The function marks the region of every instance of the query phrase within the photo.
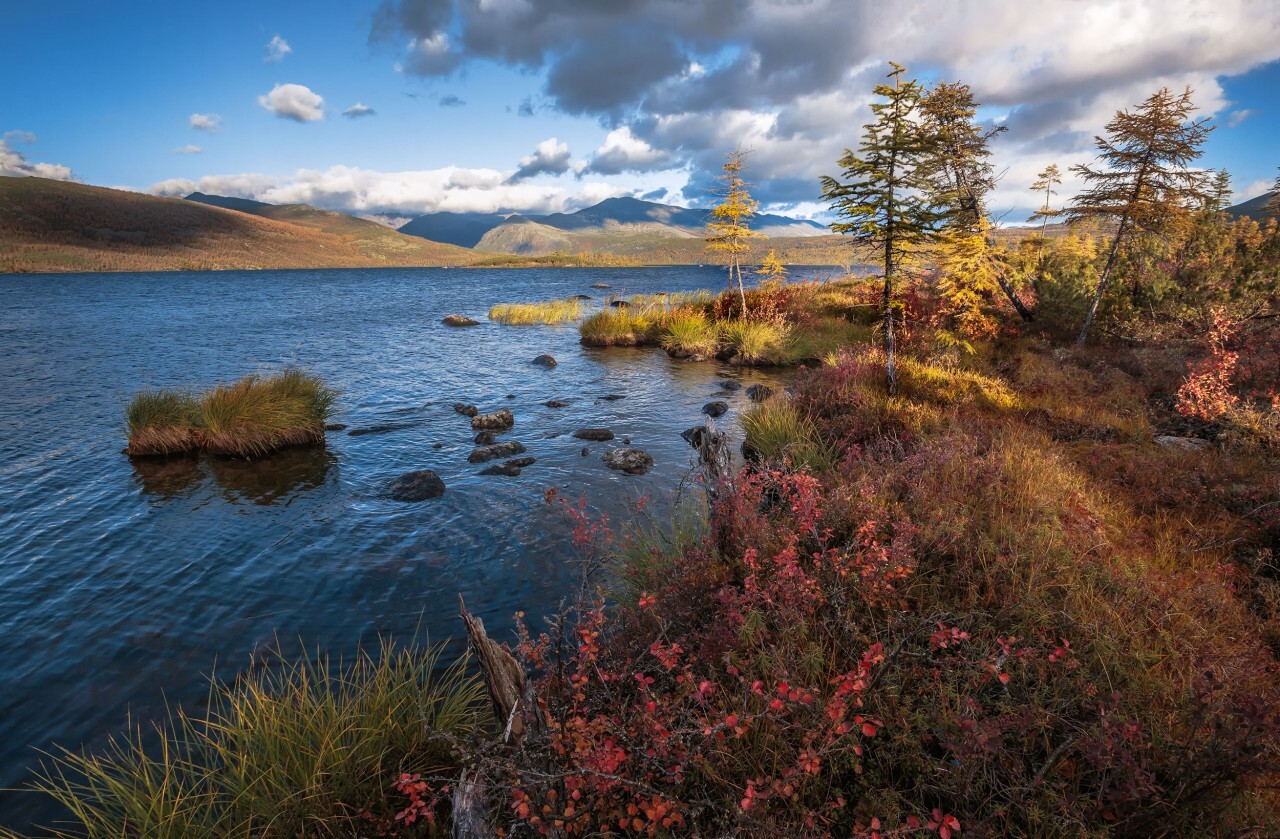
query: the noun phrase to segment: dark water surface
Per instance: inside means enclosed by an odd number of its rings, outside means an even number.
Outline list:
[[[718,288],[722,270],[679,267],[639,269],[397,269],[0,277],[0,785],[0,790],[23,786],[40,748],[101,744],[127,722],[163,717],[165,702],[199,705],[211,672],[230,677],[277,636],[286,654],[309,648],[346,656],[384,632],[406,637],[419,627],[435,641],[458,635],[457,594],[503,638],[516,611],[543,614],[569,592],[576,577],[566,523],[541,500],[551,486],[618,516],[630,501],[648,494],[660,520],[694,457],[678,432],[696,424],[721,375],[777,385],[776,377],[715,364],[674,362],[657,350],[581,348],[571,327],[510,327],[482,322],[490,305],[587,293],[593,295]],[[134,464],[124,456],[123,403],[139,386],[206,386],[287,362],[317,371],[341,392],[336,420],[356,429],[395,424],[396,430],[361,436],[330,432],[327,448],[286,452],[256,463],[201,458]],[[520,439],[538,461],[516,478],[482,476],[467,460],[474,432],[451,408],[458,401],[514,410],[517,426],[502,439]],[[606,426],[652,454],[657,466],[642,477],[607,470],[600,457],[613,443],[584,443],[568,435],[581,426]],[[387,480],[422,467],[435,470],[450,488],[442,498],[407,505],[379,497]],[[0,791],[0,825],[22,826],[57,812],[31,793]],[[448,312],[473,316],[483,325],[459,330],[439,324]],[[730,398],[730,427],[747,403],[741,392]],[[561,363],[550,370],[529,363],[546,351]],[[552,398],[571,402],[568,408],[546,408]]]

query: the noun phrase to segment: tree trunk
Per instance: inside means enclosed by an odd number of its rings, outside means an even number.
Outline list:
[[[894,323],[892,304],[893,287],[892,282],[893,263],[890,245],[886,245],[886,271],[884,281],[883,301],[884,311],[884,346],[886,357],[887,390],[890,395],[897,395],[896,361]]]
[[[742,319],[746,321],[747,315],[747,304],[745,296],[745,291],[742,276],[741,267],[739,259],[735,257],[731,274],[736,270],[737,276],[737,282],[740,294],[742,309]]]
[[[1121,220],[1120,226],[1113,241],[1106,264],[1098,282],[1092,302],[1084,323],[1076,341],[1077,345],[1085,345],[1099,305],[1108,283],[1129,218],[1125,216]]]
[[[1003,271],[998,268],[995,273],[998,284],[1022,319],[1027,322],[1034,321],[1034,315],[1032,311],[1028,309],[1018,296],[1015,290],[1009,282]]]

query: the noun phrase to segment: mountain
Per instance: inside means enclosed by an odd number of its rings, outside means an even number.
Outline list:
[[[201,203],[208,205],[250,213],[254,213],[259,209],[274,206],[268,203],[247,199],[216,195],[210,195],[199,192],[193,192],[185,196],[185,200]]]
[[[478,252],[400,234],[374,223],[301,205],[254,208],[277,218],[215,206],[206,201],[190,201],[39,178],[0,177],[0,272],[127,271],[462,265],[484,257]]]
[[[528,255],[541,255],[560,250],[577,251],[591,250],[616,252],[634,251],[639,240],[702,239],[710,210],[685,208],[626,197],[605,200],[593,206],[571,213],[556,213],[543,216],[519,215],[433,213],[420,216],[399,228],[400,232],[490,251]],[[751,227],[771,238],[829,236],[829,230],[820,223],[764,213],[754,218]]]
[[[1239,204],[1226,208],[1225,212],[1236,218],[1247,216],[1255,220],[1260,220],[1267,217],[1266,207],[1275,193],[1268,192]]]

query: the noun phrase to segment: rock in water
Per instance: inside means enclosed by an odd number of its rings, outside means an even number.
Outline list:
[[[603,461],[610,468],[634,475],[641,475],[648,471],[654,464],[653,458],[647,453],[641,450],[632,448],[618,448],[606,452],[603,457]]]
[[[492,431],[482,431],[475,436],[474,441],[477,446],[490,445],[497,442],[497,434]]]
[[[610,394],[600,397],[603,401],[615,401],[627,398],[622,394]]]
[[[510,410],[505,408],[498,411],[486,414],[473,415],[471,422],[472,428],[476,430],[492,430],[503,431],[512,428],[514,424],[514,417]]]
[[[469,462],[475,464],[526,452],[524,445],[517,441],[509,441],[475,448],[468,458]]]
[[[604,283],[595,283],[591,285],[592,288],[601,289],[608,289],[613,287],[608,284]]]
[[[533,364],[549,368],[557,366],[557,361],[549,354],[542,354],[533,359]]]
[[[700,449],[702,444],[703,436],[705,430],[703,426],[695,426],[686,430],[681,433],[681,437],[695,449]]]
[[[387,496],[395,500],[406,502],[416,502],[440,496],[445,492],[445,485],[438,475],[431,470],[424,469],[405,474],[394,480],[387,487]]]
[[[589,447],[582,447],[580,454],[584,457],[589,455],[590,451]]]
[[[575,431],[572,436],[579,439],[594,441],[606,441],[614,439],[614,434],[610,429],[604,428],[583,428]]]
[[[348,432],[348,436],[354,437],[374,434],[385,433],[412,427],[414,423],[393,423],[381,425],[355,429]]]
[[[727,403],[723,401],[713,401],[704,405],[702,409],[702,413],[714,418],[719,417],[726,413],[729,407]]]
[[[719,383],[719,388],[724,391],[729,392],[737,391],[741,388],[741,384],[737,380],[731,379],[721,379]]]
[[[465,327],[479,325],[479,322],[467,317],[455,314],[446,315],[442,320],[443,324],[453,327]]]
[[[456,413],[469,417],[475,417],[478,412],[477,406],[461,403],[456,403],[453,407]]]
[[[536,463],[536,458],[531,456],[525,456],[527,457],[514,458],[504,462],[519,468],[524,468]]]
[[[325,426],[325,431],[341,431],[347,429],[347,424],[341,423],[330,423]]]
[[[551,400],[544,403],[545,406],[551,408],[559,408],[566,407],[570,404],[564,401],[558,400]]]
[[[775,393],[772,389],[762,384],[754,384],[746,390],[746,395],[754,402],[762,402],[771,397]]]

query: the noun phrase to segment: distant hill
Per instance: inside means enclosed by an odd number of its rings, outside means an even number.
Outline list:
[[[1258,220],[1268,217],[1266,208],[1274,194],[1269,192],[1233,206],[1226,208],[1225,212],[1237,218],[1246,216]]]
[[[193,192],[185,196],[186,200],[237,211],[253,213],[260,209],[274,206],[268,203],[242,198],[206,194],[199,192]]]
[[[563,249],[578,251],[587,249],[612,251],[631,246],[638,235],[658,239],[702,238],[710,214],[708,210],[684,208],[626,197],[605,200],[593,206],[571,213],[557,213],[544,216],[434,213],[421,216],[399,228],[401,232],[417,235],[429,235],[438,241],[508,253],[544,254]],[[827,236],[830,231],[822,224],[807,220],[764,214],[753,219],[752,227],[771,238]]]
[[[167,198],[47,179],[0,177],[0,272],[126,271],[461,265],[484,257],[478,252],[406,236],[373,223],[300,205],[256,209],[256,213],[228,210],[203,201]]]

